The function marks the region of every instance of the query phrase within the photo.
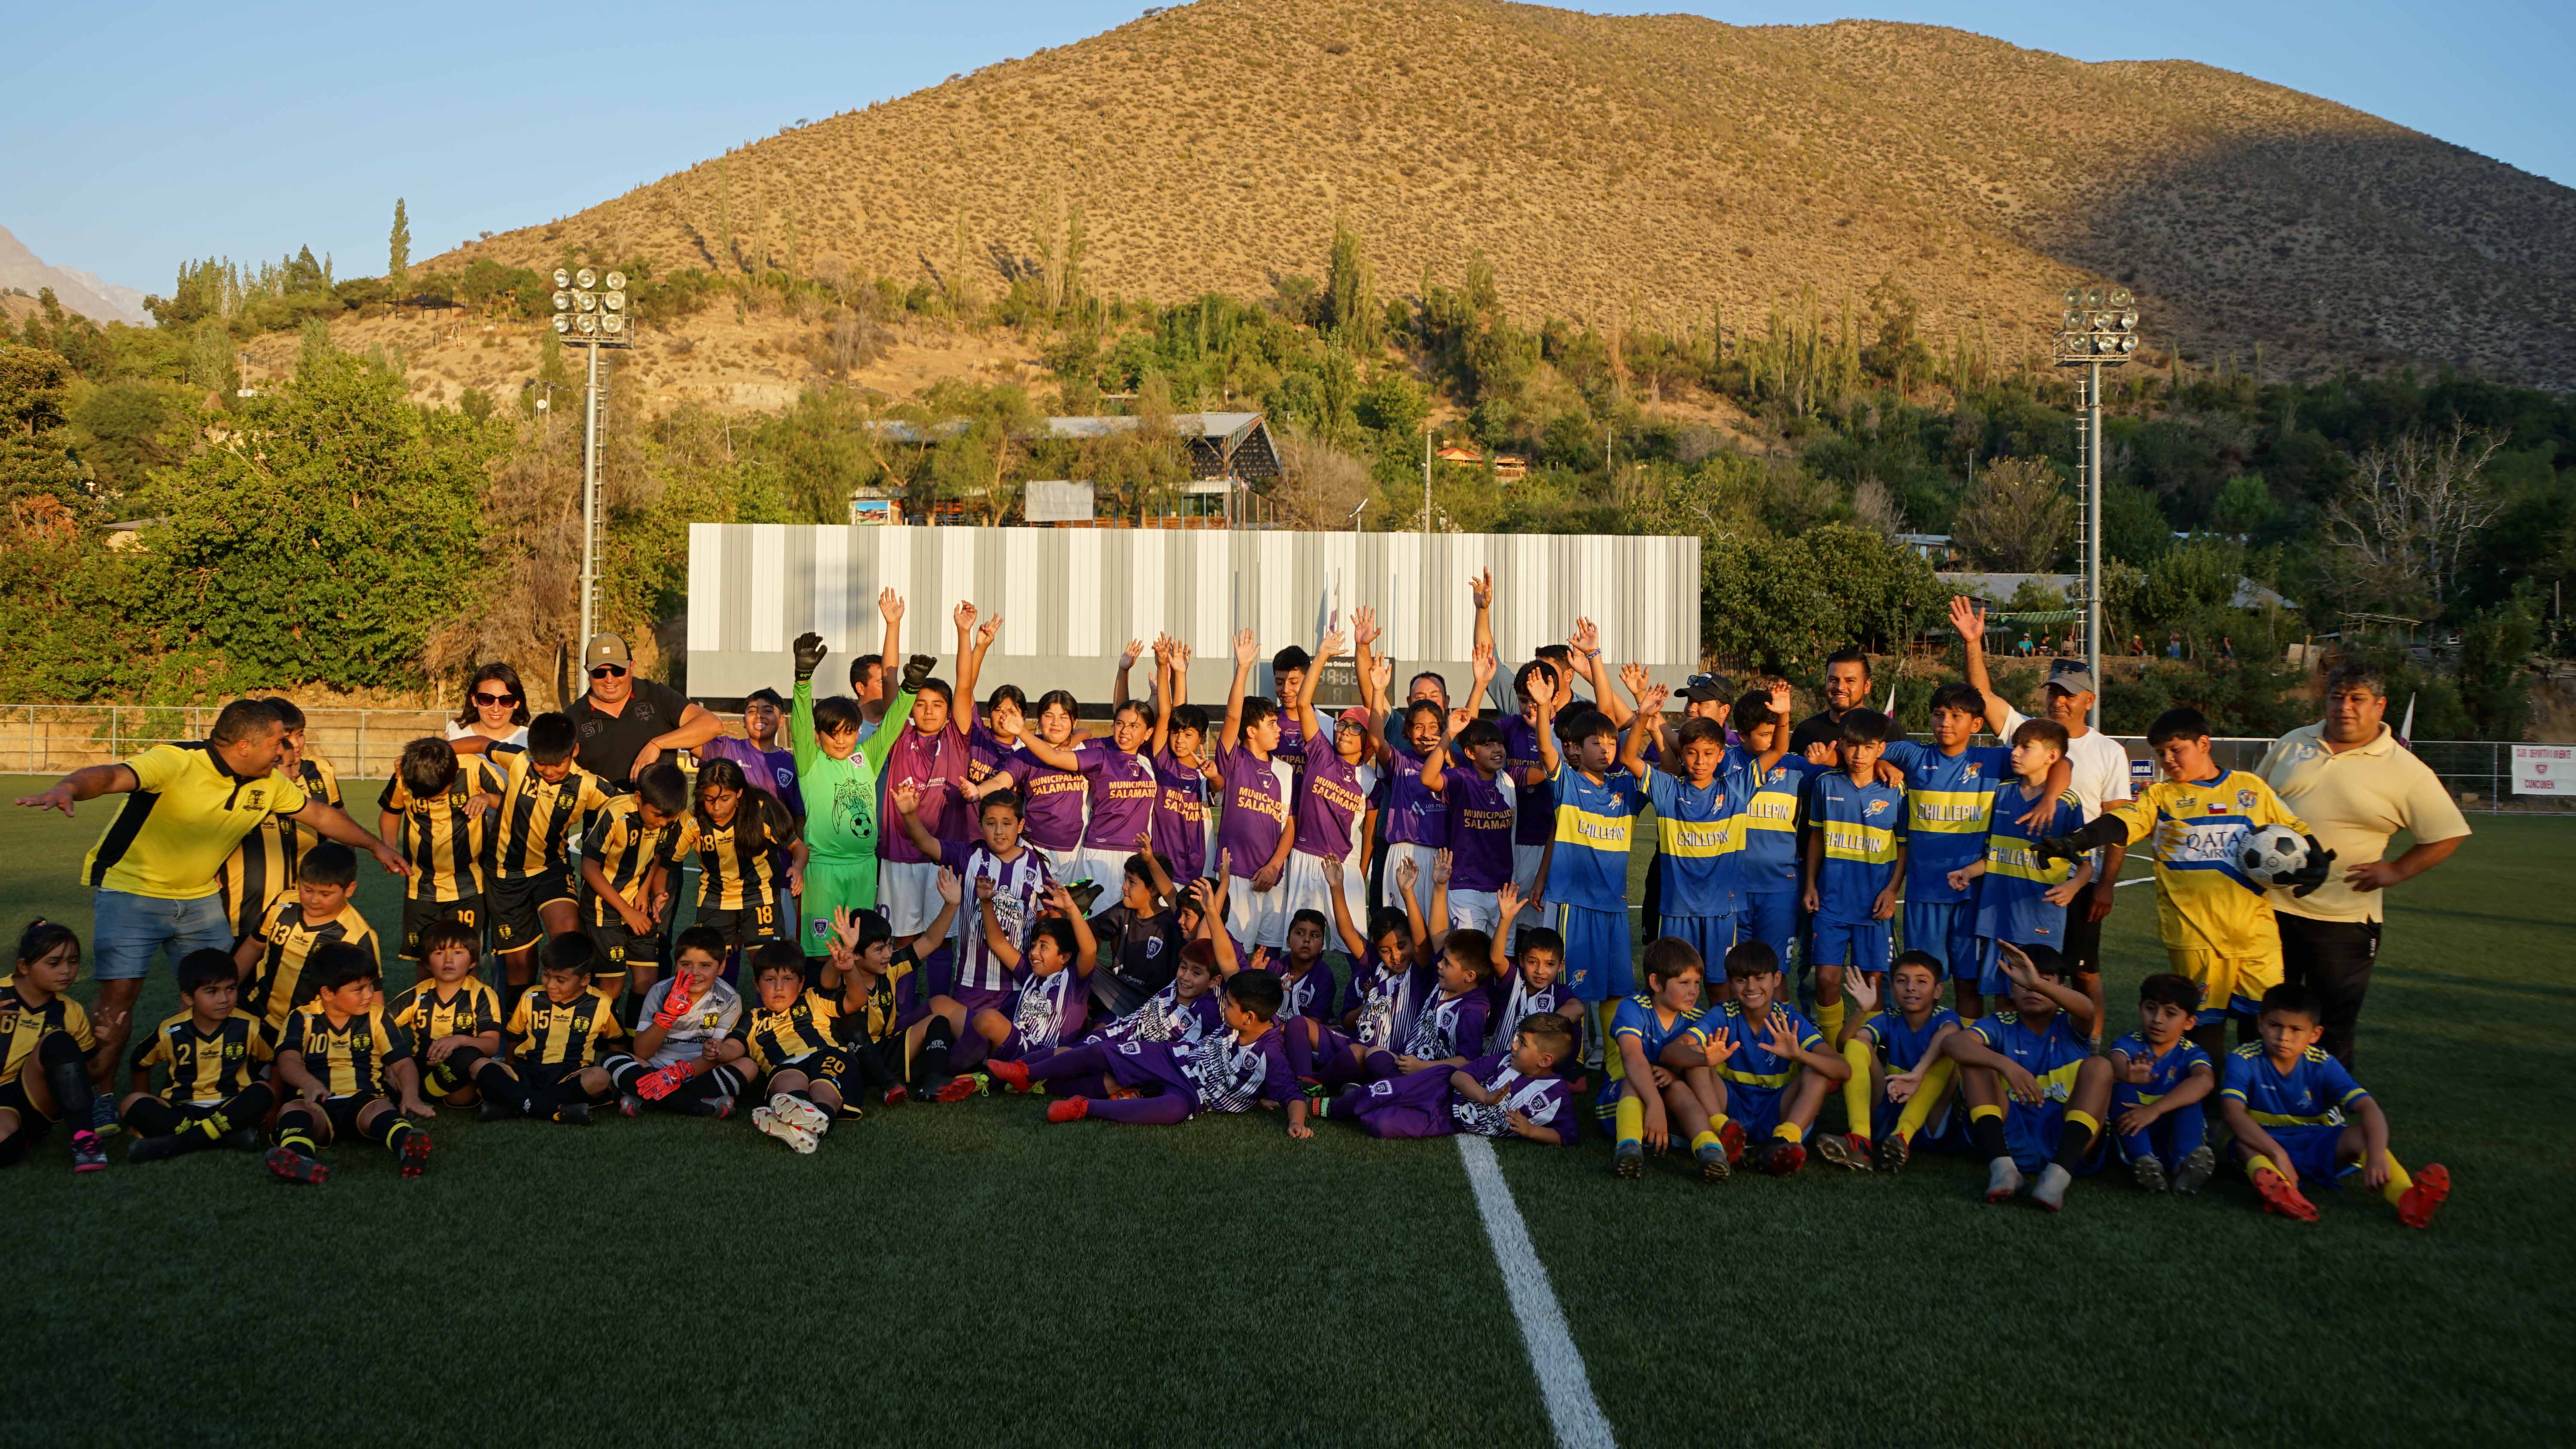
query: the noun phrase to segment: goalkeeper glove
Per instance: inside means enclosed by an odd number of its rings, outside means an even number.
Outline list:
[[[667,1030],[688,1013],[693,1001],[690,991],[690,979],[685,975],[677,975],[673,980],[663,1005],[654,1012],[653,1020],[656,1025]]]
[[[638,1096],[649,1101],[659,1101],[671,1095],[692,1078],[687,1062],[679,1062],[659,1069],[638,1080],[635,1090]]]
[[[2118,818],[2106,814],[2078,830],[2059,835],[2044,837],[2035,842],[2035,853],[2041,862],[2076,859],[2098,848],[2126,843],[2128,836],[2127,828]]]
[[[935,657],[928,654],[916,654],[909,657],[902,676],[900,687],[902,692],[917,692],[930,677],[936,665]]]
[[[2311,834],[2304,837],[2308,850],[2308,862],[2299,871],[2283,875],[2275,880],[2274,885],[2290,887],[2293,898],[2304,898],[2324,884],[2328,876],[2330,864],[2336,859],[2336,852],[2323,846],[2315,836]]]
[[[818,633],[806,632],[793,641],[795,678],[800,683],[809,681],[829,651]]]

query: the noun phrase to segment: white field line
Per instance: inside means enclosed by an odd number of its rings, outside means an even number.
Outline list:
[[[1590,1386],[1586,1369],[1572,1341],[1562,1312],[1487,1138],[1461,1133],[1455,1139],[1550,1418],[1560,1449],[1613,1449],[1616,1441]]]

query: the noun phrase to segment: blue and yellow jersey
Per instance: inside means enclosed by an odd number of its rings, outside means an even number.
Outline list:
[[[1784,756],[1756,780],[1752,762],[1743,767],[1749,783],[1738,825],[1741,876],[1747,894],[1766,894],[1792,890],[1799,884],[1798,827],[1809,778],[1827,769],[1795,756]]]
[[[2005,1093],[2005,1133],[2008,1147],[2016,1162],[2031,1171],[2050,1160],[2055,1150],[2057,1130],[2069,1103],[2081,1064],[2092,1054],[2088,1043],[2074,1034],[2063,1012],[2051,1014],[2044,1025],[2035,1029],[2016,1011],[2002,1011],[1967,1025],[1986,1045],[2029,1071],[2039,1084],[2044,1099],[2035,1107]]]
[[[1562,762],[1551,780],[1556,800],[1556,831],[1547,882],[1547,899],[1552,903],[1599,911],[1626,910],[1629,852],[1635,817],[1646,796],[1637,778],[1627,770],[1614,768],[1603,782],[1592,781],[1570,762]]]
[[[2249,828],[2278,824],[2307,835],[2310,827],[2287,807],[2261,777],[2245,771],[2227,771],[2215,779],[2193,782],[2157,781],[2129,802],[2107,802],[2102,813],[2119,818],[2128,829],[2131,855],[2151,850],[2158,887],[2160,934],[2167,948],[2210,951],[2222,957],[2264,957],[2280,951],[2276,918],[2262,887],[2243,874],[2235,859],[2239,837]]]
[[[1649,995],[1640,993],[1621,1001],[1613,1016],[1612,1037],[1614,1044],[1631,1039],[1637,1040],[1648,1063],[1658,1063],[1663,1051],[1672,1041],[1691,1034],[1692,1025],[1704,1013],[1697,1011],[1683,1011],[1667,1022]]]
[[[2048,822],[2035,836],[2019,823],[2035,801],[2030,789],[2017,779],[1995,794],[1991,825],[1984,842],[1986,873],[1976,884],[1976,935],[2025,945],[2039,942],[2062,947],[2065,909],[2044,899],[2044,892],[2070,879],[2076,866],[2074,861],[2039,861],[2033,840],[2074,830],[2085,824],[2079,800],[2071,790],[2061,795]],[[1921,835],[1909,840],[1909,864],[1921,847]]]
[[[1877,899],[1895,877],[1900,849],[1905,843],[1905,792],[1898,787],[1853,781],[1846,771],[1821,772],[1809,786],[1808,820],[1823,835],[1824,853],[1817,880],[1820,916],[1841,921],[1869,921]]]
[[[1871,1017],[1861,1028],[1872,1037],[1877,1058],[1889,1074],[1900,1074],[1912,1071],[1944,1028],[1964,1025],[1955,1011],[1948,1008],[1936,1008],[1920,1028],[1912,1026],[1901,1012],[1885,1011]]]
[[[1749,769],[1732,769],[1736,752],[1731,751],[1710,783],[1702,788],[1658,769],[1648,772],[1647,791],[1655,812],[1661,877],[1661,912],[1669,916],[1725,916],[1739,910],[1742,885],[1740,824]]]
[[[1969,892],[1949,887],[1947,876],[1984,856],[1997,788],[2014,782],[2008,747],[1971,747],[1955,755],[1944,755],[1936,746],[1899,740],[1887,745],[1885,758],[1905,772],[1908,833],[1906,844],[1906,900],[1919,904],[1953,903],[1969,899]]]
[[[2346,1109],[2369,1094],[2357,1084],[2340,1061],[2317,1046],[2306,1049],[2286,1073],[2275,1067],[2261,1043],[2250,1043],[2235,1049],[2227,1058],[2220,1096],[2240,1103],[2257,1124],[2265,1126],[2327,1126],[2344,1124]]]
[[[1730,1001],[1701,1013],[1690,1026],[1690,1033],[1712,1051],[1730,1041],[1736,1045],[1733,1054],[1713,1068],[1731,1089],[1775,1090],[1787,1085],[1803,1064],[1770,1052],[1765,1045],[1772,1033],[1768,1020],[1748,1022],[1738,1002]],[[1776,1002],[1769,1014],[1784,1016],[1790,1032],[1804,1050],[1827,1050],[1821,1032],[1795,1008]]]
[[[2187,1037],[2181,1037],[2160,1057],[2140,1033],[2131,1032],[2114,1042],[2108,1050],[2133,1062],[2143,1060],[2149,1064],[2149,1080],[2133,1089],[2140,1104],[2153,1104],[2182,1085],[2194,1069],[2214,1070],[2206,1052]]]

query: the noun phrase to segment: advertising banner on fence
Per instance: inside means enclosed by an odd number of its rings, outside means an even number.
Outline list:
[[[2522,795],[2562,796],[2576,799],[2576,745],[2514,744],[2512,748],[2514,793]]]

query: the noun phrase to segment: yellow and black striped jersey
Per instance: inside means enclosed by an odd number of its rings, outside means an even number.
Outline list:
[[[477,794],[501,795],[502,781],[494,766],[477,754],[458,757],[458,773],[445,795],[426,801],[416,801],[398,778],[388,782],[378,804],[381,812],[401,816],[395,846],[414,866],[405,891],[410,899],[447,903],[483,893],[481,856],[485,829],[492,823],[491,811],[478,817],[469,815],[467,804]]]
[[[433,1043],[450,1036],[473,1036],[500,1031],[504,1022],[499,994],[486,982],[468,975],[443,994],[439,982],[426,978],[395,996],[387,1006],[387,1015],[425,1052]]]
[[[733,820],[722,827],[711,827],[702,819],[693,817],[701,876],[696,904],[699,910],[741,910],[773,899],[781,872],[779,852],[796,837],[796,826],[783,807],[759,792],[745,792],[738,802]],[[747,814],[755,810],[764,813],[769,849],[747,850],[739,843],[746,834]]]
[[[335,1024],[326,1008],[318,1003],[293,1012],[277,1050],[280,1057],[289,1052],[301,1053],[305,1070],[333,1096],[387,1095],[384,1068],[413,1054],[409,1038],[379,1006]]]
[[[274,814],[265,817],[240,843],[216,875],[217,886],[237,938],[257,934],[270,906],[293,889],[302,855],[322,839],[317,831],[288,817]],[[341,808],[344,804],[335,769],[326,761],[307,755],[293,777],[308,797]]]
[[[521,998],[506,1028],[511,1054],[532,1065],[586,1067],[595,1065],[606,1049],[626,1041],[628,1035],[608,997],[597,990],[586,991],[567,1004],[554,1001],[542,987],[533,987]]]
[[[198,1031],[191,1013],[183,1012],[166,1019],[137,1048],[131,1062],[133,1071],[148,1072],[157,1066],[166,1070],[165,1100],[175,1103],[217,1103],[228,1100],[250,1086],[273,1055],[268,1036],[256,1017],[236,1010],[218,1021],[211,1034]]]
[[[0,1081],[14,1081],[24,1065],[33,1055],[42,1036],[58,1029],[69,1034],[85,1053],[97,1046],[83,1006],[58,992],[42,1007],[28,1007],[21,1000],[13,977],[0,987],[0,1046],[5,1046],[5,1060],[0,1060]]]
[[[239,1011],[263,1022],[273,1038],[282,1035],[292,1014],[304,1008],[318,992],[318,983],[306,980],[306,968],[314,951],[326,944],[343,941],[366,948],[371,959],[381,964],[381,945],[352,899],[339,914],[317,925],[306,922],[299,897],[291,895],[273,905],[256,933],[264,945],[261,958],[242,983]]]
[[[660,860],[667,868],[697,845],[697,829],[693,817],[684,813],[657,827],[643,823],[640,796],[622,795],[612,798],[586,831],[584,853],[587,860],[598,862],[612,889],[631,906],[645,907],[639,888],[653,861]],[[595,923],[605,922],[604,903],[594,905]]]
[[[568,864],[566,845],[572,825],[606,807],[611,797],[598,776],[574,763],[561,781],[546,781],[524,751],[507,755],[501,805],[484,826],[486,880],[516,882]]]
[[[776,1070],[780,1064],[806,1054],[838,1045],[840,1032],[838,1004],[818,991],[808,990],[785,1011],[772,1011],[755,1006],[746,1015],[738,1030],[755,1062],[763,1072]]]

